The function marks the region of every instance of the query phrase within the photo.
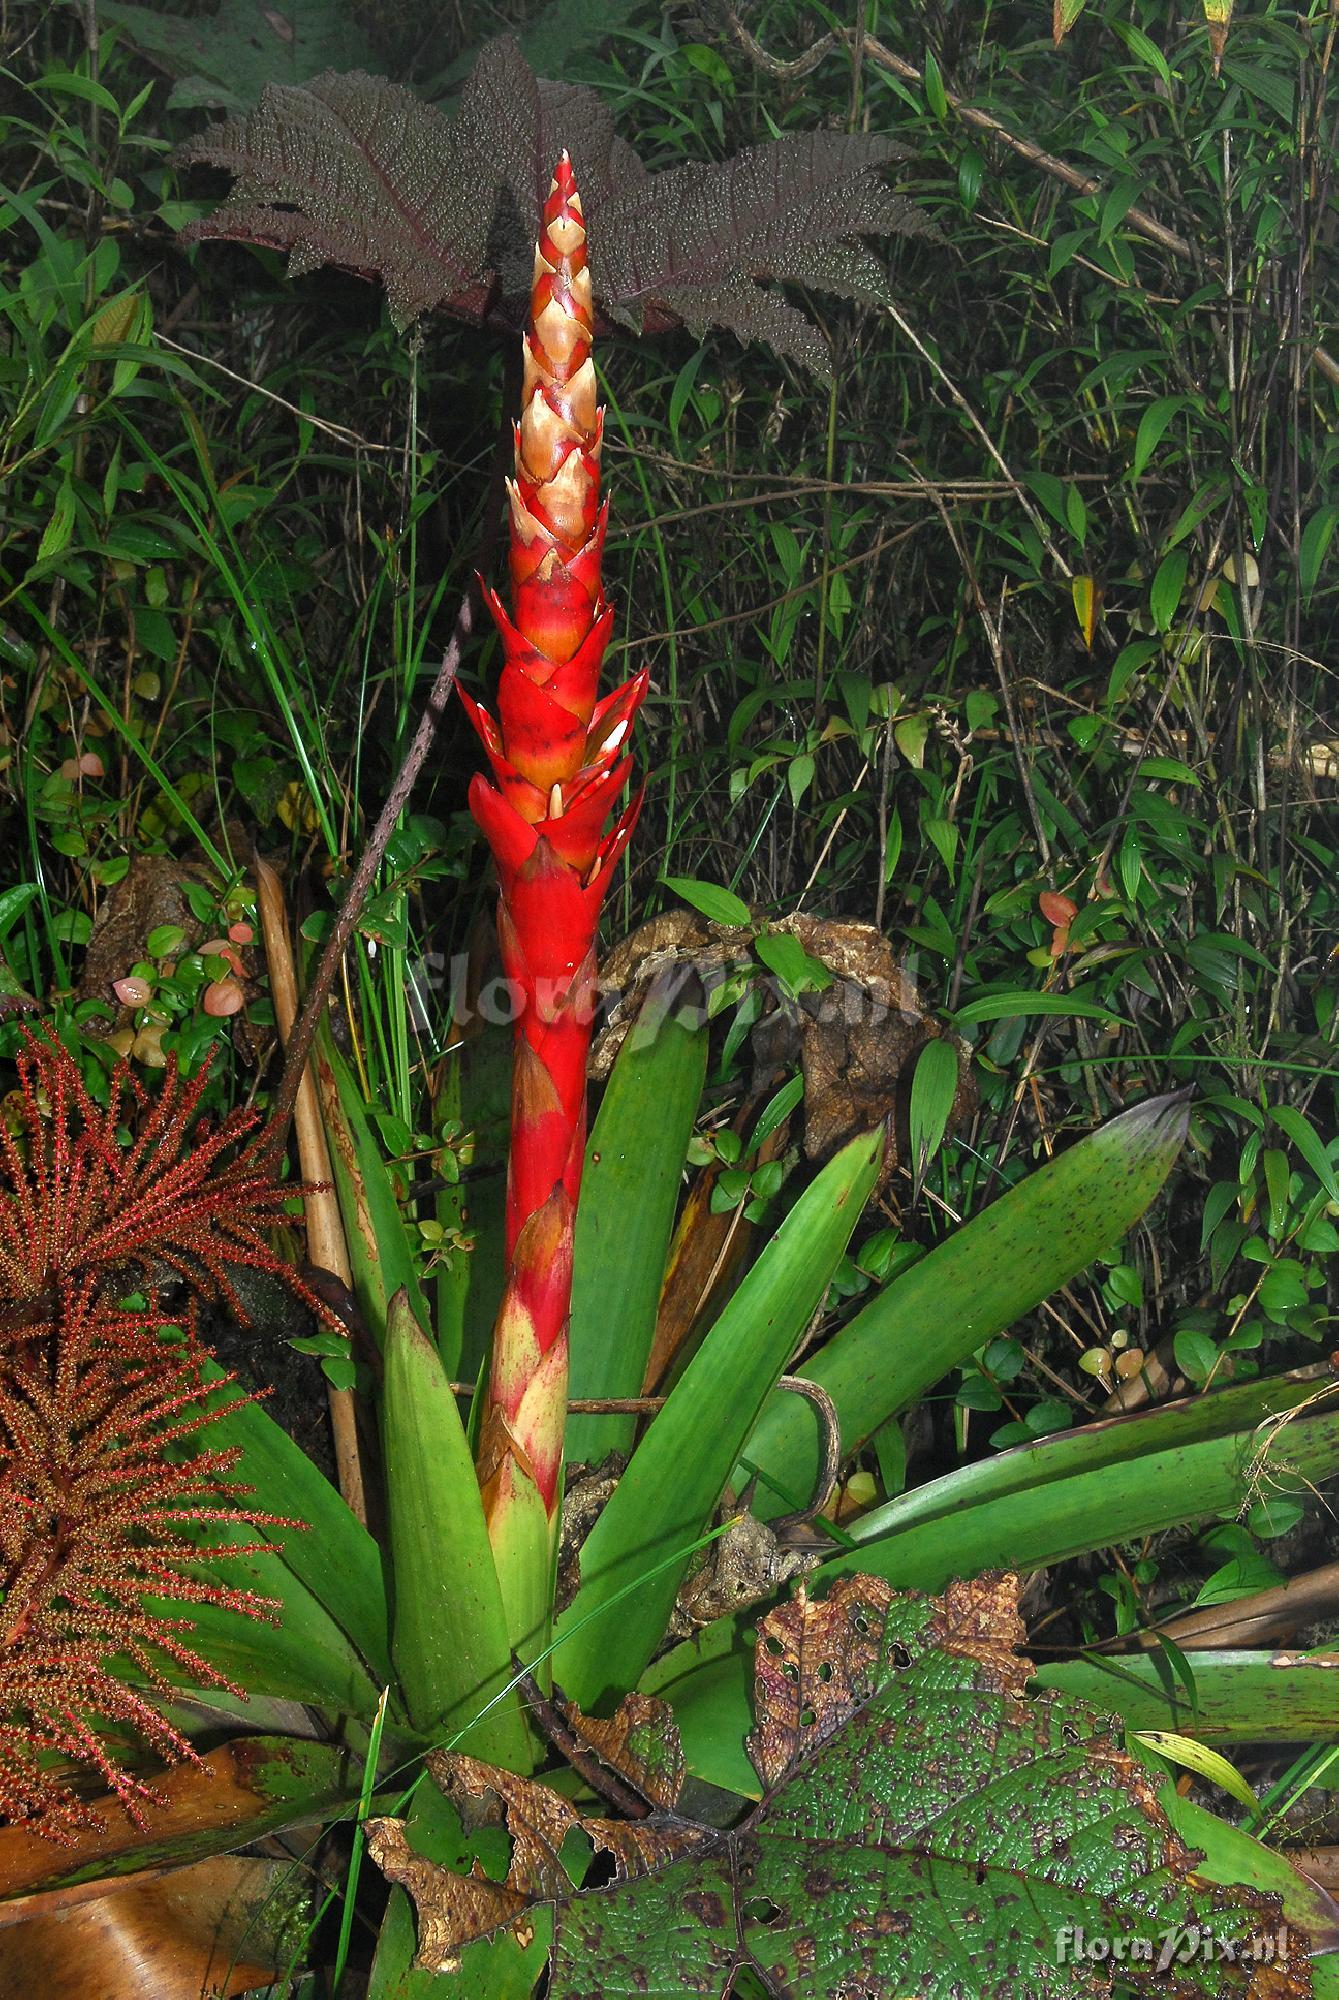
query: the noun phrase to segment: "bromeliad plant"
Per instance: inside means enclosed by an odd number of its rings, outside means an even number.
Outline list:
[[[523,1775],[545,1754],[518,1694],[513,1652],[540,1671],[550,1629],[554,1678],[588,1710],[641,1688],[670,1699],[692,1774],[747,1798],[759,1779],[742,1755],[752,1608],[714,1618],[693,1642],[665,1651],[672,1612],[725,1497],[755,1479],[758,1516],[789,1512],[813,1494],[824,1453],[813,1404],[776,1388],[831,1292],[884,1160],[883,1126],[845,1143],[793,1200],[643,1427],[629,1414],[582,1416],[576,1457],[626,1456],[610,1498],[579,1541],[555,1619],[554,1564],[569,1368],[583,1398],[606,1402],[638,1393],[647,1367],[707,1065],[707,1023],[653,990],[615,1064],[588,1144],[585,1076],[599,904],[637,813],[636,798],[609,824],[629,771],[624,746],[645,678],[598,700],[595,686],[610,620],[600,584],[599,428],[590,347],[595,315],[582,204],[565,156],[543,206],[512,503],[512,614],[490,599],[504,648],[497,721],[470,703],[494,776],[475,780],[471,801],[498,863],[503,960],[519,1006],[501,1274],[475,1255],[451,1279],[483,1299],[495,1332],[489,1366],[467,1428],[452,1381],[462,1349],[444,1314],[433,1329],[414,1248],[358,1093],[328,1039],[316,1063],[358,1302],[381,1365],[364,1387],[380,1421],[385,1538],[376,1539],[264,1409],[211,1389],[213,1450],[234,1454],[276,1549],[199,1550],[188,1581],[164,1564],[160,1588],[188,1605],[190,1642],[104,1664],[129,1691],[146,1680],[196,1695],[212,1676],[248,1692],[250,1718],[270,1730],[244,1749],[250,1812],[232,1795],[223,1825],[155,1818],[142,1859],[195,1858],[295,1824],[400,1804],[408,1770],[417,1772],[396,1869],[411,1880],[411,1847],[455,1863],[479,1850],[452,1805],[423,1778],[425,1751],[444,1744]],[[815,1592],[846,1571],[929,1590],[993,1566],[1027,1569],[1237,1507],[1257,1474],[1261,1418],[1291,1415],[1286,1462],[1300,1480],[1323,1476],[1339,1454],[1339,1420],[1294,1380],[1238,1386],[1119,1424],[1092,1424],[914,1487],[846,1525],[816,1569]],[[900,1414],[1123,1236],[1157,1195],[1185,1136],[1187,1105],[1163,1098],[1126,1112],[1027,1176],[850,1312],[833,1307],[802,1367],[836,1426],[844,1460],[878,1449]],[[1091,1666],[1049,1668],[1049,1681],[1135,1719],[1195,1732],[1184,1681],[1135,1666],[1093,1685]],[[1298,1738],[1332,1735],[1339,1713],[1315,1675],[1272,1671],[1273,1710]],[[404,1994],[415,1940],[407,1902],[392,1896],[368,1986],[369,2000]],[[1187,1669],[1220,1737],[1253,1733],[1257,1718],[1210,1653]],[[540,1965],[507,1936],[470,1968],[479,1995],[522,1993]],[[20,1285],[44,1291],[22,1260],[28,1229],[20,1195],[3,1239]],[[250,1589],[271,1598],[279,1623],[258,1641],[234,1612]],[[101,1174],[115,1177],[120,1143],[80,1104]],[[325,1741],[299,1745],[289,1734],[293,1701],[316,1717]],[[168,1242],[181,1203],[156,1208],[157,1242]],[[8,1369],[28,1368],[20,1319]]]
[[[505,650],[496,720],[466,695],[462,697],[488,754],[497,785],[475,777],[469,802],[495,857],[501,888],[497,932],[517,1015],[506,1221],[506,1280],[494,1340],[478,1458],[484,1505],[514,1639],[531,1641],[542,1631],[559,1501],[568,1380],[568,1330],[575,1212],[584,1160],[587,1056],[596,1001],[595,937],[601,903],[639,812],[641,793],[608,825],[632,766],[622,749],[648,683],[645,669],[601,701],[596,692],[613,613],[602,595],[601,562],[609,507],[599,499],[603,412],[596,404],[593,297],[582,203],[569,155],[563,152],[545,206],[536,254],[510,505],[510,555],[514,621],[493,591],[487,598]]]

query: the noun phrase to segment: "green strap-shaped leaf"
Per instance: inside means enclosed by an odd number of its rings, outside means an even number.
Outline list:
[[[995,1566],[1032,1570],[1077,1554],[1237,1509],[1250,1485],[1263,1438],[1261,1420],[1314,1395],[1315,1383],[1284,1380],[1246,1385],[1168,1409],[1107,1423],[1016,1450],[931,1483],[907,1497],[902,1527],[822,1565],[813,1581],[816,1591],[844,1570],[879,1574],[900,1585],[937,1589],[943,1580]],[[671,1701],[692,1772],[727,1789],[749,1790],[751,1770],[741,1748],[747,1723],[750,1658],[744,1635],[756,1622],[757,1611],[719,1618],[654,1664],[640,1684]],[[1055,1682],[1127,1717],[1133,1726],[1194,1728],[1185,1689],[1151,1659],[1138,1659],[1101,1668],[1101,1689],[1073,1662],[1076,1679]],[[1274,1457],[1304,1481],[1331,1477],[1339,1460],[1339,1411],[1300,1414],[1277,1435]],[[1298,1684],[1297,1737],[1309,1734],[1302,1722],[1339,1710],[1339,1691],[1315,1699]],[[1246,1702],[1222,1707],[1217,1735],[1250,1737],[1255,1710]],[[1129,1706],[1116,1683],[1128,1668],[1138,1671]],[[1155,1709],[1146,1698],[1159,1685],[1166,1696]],[[847,1526],[866,1532],[875,1515]],[[886,1529],[897,1503],[880,1511]]]
[[[258,1510],[305,1524],[305,1529],[270,1529],[265,1532],[282,1547],[281,1561],[308,1590],[355,1647],[372,1680],[381,1687],[390,1679],[387,1595],[381,1549],[332,1484],[295,1441],[256,1403],[245,1404],[215,1422],[207,1436],[211,1447],[242,1449],[238,1475],[252,1491],[250,1504]],[[205,1380],[218,1381],[223,1371],[209,1363]],[[233,1392],[224,1387],[215,1393],[214,1401],[224,1403]]]
[[[1265,1741],[1298,1743],[1339,1738],[1339,1682],[1333,1674],[1304,1665],[1278,1667],[1273,1650],[1214,1650],[1184,1654],[1196,1690],[1196,1706],[1159,1651],[1043,1664],[1036,1673],[1037,1682],[1119,1713],[1131,1729],[1175,1729],[1209,1742]]]
[[[1251,1431],[1155,1451],[1116,1465],[1077,1473],[1058,1484],[1048,1483],[870,1540],[823,1565],[817,1574],[827,1577],[852,1569],[879,1575],[902,1586],[938,1589],[950,1578],[994,1567],[1031,1569],[1219,1513],[1232,1513],[1243,1503],[1259,1438]],[[1310,1480],[1332,1478],[1339,1467],[1339,1412],[1296,1419],[1278,1449],[1280,1464]]]
[[[1244,1454],[1262,1422],[1291,1410],[1316,1395],[1317,1381],[1308,1373],[1249,1382],[1170,1403],[1153,1410],[1098,1421],[981,1459],[926,1483],[849,1522],[846,1530],[859,1545],[901,1537],[940,1521],[950,1539],[960,1530],[981,1542],[982,1534],[974,1524],[994,1509],[1004,1515],[1030,1493],[1052,1488],[1066,1496],[1055,1507],[1070,1523],[1079,1479],[1102,1474],[1105,1501],[1116,1502],[1125,1481],[1138,1493],[1141,1466],[1156,1456],[1171,1460],[1189,1448],[1211,1440],[1236,1439]],[[1195,1516],[1198,1495],[1178,1479],[1172,1502],[1186,1519]],[[1287,1459],[1290,1430],[1281,1435],[1278,1454]],[[944,1570],[943,1578],[970,1573],[962,1566]],[[1058,1549],[1048,1543],[1047,1562],[1059,1559]],[[1008,1566],[1019,1567],[1023,1556],[1013,1552]],[[964,1564],[968,1559],[966,1541],[958,1548]],[[1114,1533],[1105,1536],[1105,1545],[1121,1538]]]
[[[638,1396],[651,1346],[687,1148],[707,1069],[707,1032],[653,990],[619,1053],[588,1145],[576,1230],[570,1333],[570,1394],[573,1399]],[[611,1452],[629,1452],[635,1432],[634,1418],[574,1415],[568,1422],[568,1463],[597,1462]]]
[[[194,1629],[182,1637],[233,1684],[255,1695],[301,1701],[334,1713],[370,1716],[390,1676],[386,1596],[380,1549],[328,1481],[295,1442],[256,1404],[251,1402],[215,1419],[207,1434],[211,1447],[242,1449],[237,1476],[250,1490],[248,1504],[259,1514],[279,1516],[279,1524],[258,1523],[254,1539],[271,1542],[278,1553],[201,1560],[202,1577],[278,1603],[277,1623],[255,1620],[212,1603],[189,1605],[165,1598],[158,1603],[164,1617],[187,1617]],[[207,1363],[207,1400],[220,1409],[237,1396],[216,1365]],[[200,1533],[201,1544],[247,1540],[245,1523],[235,1532],[209,1524]],[[192,1684],[184,1669],[165,1657],[160,1663],[165,1677],[178,1687]]]
[[[689,1559],[671,1560],[701,1535],[722,1495],[744,1439],[827,1288],[876,1178],[884,1141],[881,1130],[851,1142],[829,1162],[798,1200],[710,1331],[634,1453],[622,1480],[581,1550],[582,1587],[557,1626],[556,1680],[584,1707],[633,1686],[662,1636]],[[625,1586],[645,1581],[608,1616],[597,1616]]]
[[[1119,1116],[1036,1171],[939,1245],[874,1299],[801,1371],[827,1389],[840,1418],[844,1448],[848,1453],[990,1339],[1071,1279],[1134,1224],[1161,1187],[1185,1137],[1190,1105],[1180,1096],[1152,1099]],[[791,1395],[769,1403],[743,1454],[786,1493],[809,1493],[818,1471],[820,1445],[815,1413],[802,1399]],[[779,1514],[789,1503],[766,1491],[759,1493],[757,1512]]]
[[[203,1657],[233,1685],[256,1695],[300,1702],[331,1714],[372,1718],[382,1689],[369,1677],[364,1661],[319,1602],[279,1559],[260,1555],[208,1564],[207,1577],[278,1603],[274,1622],[253,1619],[215,1604],[185,1605],[173,1598],[149,1601],[166,1618],[186,1618],[192,1629],[180,1633],[185,1644]],[[165,1654],[156,1658],[165,1679],[179,1687],[192,1687],[191,1676]],[[125,1679],[139,1679],[137,1672],[127,1668]]]
[[[528,1739],[515,1694],[498,1697],[511,1676],[507,1628],[475,1472],[455,1399],[436,1350],[419,1325],[403,1292],[391,1301],[386,1332],[383,1431],[393,1582],[392,1654],[407,1708],[415,1724],[441,1741],[467,1729],[461,1748],[519,1772],[529,1769]]]
[[[435,1331],[444,1366],[451,1379],[475,1379],[490,1348],[505,1272],[505,1197],[509,1148],[513,1035],[510,1026],[483,1024],[446,1061],[437,1107],[439,1119],[457,1119],[469,1142],[468,1175],[440,1191],[436,1203],[436,1220],[448,1231],[458,1231],[469,1240],[469,1251],[449,1247],[439,1266]]]
[[[409,1232],[355,1080],[335,1048],[327,1026],[323,1023],[316,1040],[314,1063],[337,1196],[354,1278],[354,1290],[369,1332],[378,1343],[382,1342],[389,1300],[403,1286],[415,1313],[424,1321],[427,1314],[415,1270]]]

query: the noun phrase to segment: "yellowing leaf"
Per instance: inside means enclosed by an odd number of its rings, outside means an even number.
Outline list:
[[[1071,594],[1080,629],[1087,649],[1092,650],[1097,619],[1102,600],[1102,590],[1093,577],[1086,575],[1078,575],[1073,578],[1071,584]]]
[[[278,816],[289,830],[311,834],[317,830],[319,819],[315,805],[304,785],[299,780],[291,780],[275,806]]]
[[[907,717],[897,722],[894,728],[894,737],[899,750],[908,763],[914,768],[923,768],[925,747],[929,732],[930,718],[928,713],[923,712]]]
[[[134,292],[127,292],[109,302],[98,315],[93,324],[92,343],[98,347],[120,345],[131,338],[139,318],[142,302],[141,296]]]
[[[1060,44],[1083,10],[1086,0],[1054,0],[1053,9],[1053,39],[1056,46]]]
[[[1258,1799],[1246,1779],[1223,1755],[1192,1738],[1172,1732],[1152,1730],[1136,1733],[1134,1740],[1139,1743],[1213,1783],[1253,1811],[1258,1809]]]
[[[1203,0],[1203,4],[1215,75],[1219,75],[1233,9],[1234,0]]]

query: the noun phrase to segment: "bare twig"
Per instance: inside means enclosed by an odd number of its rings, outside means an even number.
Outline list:
[[[300,1167],[307,1188],[303,1195],[309,1258],[314,1265],[334,1273],[346,1287],[352,1287],[353,1275],[332,1181],[333,1173],[311,1066],[306,1064],[297,1084],[294,1112]],[[258,905],[276,1020],[282,1041],[290,1040],[297,1011],[296,976],[282,888],[276,872],[257,855],[255,861]],[[327,1383],[327,1393],[340,1493],[360,1521],[367,1525],[366,1498],[357,1435],[354,1391]]]
[[[274,1143],[284,1143],[317,1028],[349,942],[387,846],[408,801],[447,704],[458,673],[463,645],[473,626],[473,602],[468,590],[462,599],[440,669],[414,737],[350,882],[343,902],[323,948],[287,1046],[284,1066],[274,1103]]]
[[[867,757],[851,788],[851,797],[841,808],[830,828],[823,846],[795,906],[797,913],[812,890],[823,867],[833,844],[850,810],[850,805],[871,767],[871,761]]]
[[[894,304],[884,308],[940,381],[979,437],[988,455],[994,460],[1010,490],[1027,515],[1047,551],[1063,576],[1069,581],[1074,573],[1061,554],[1030,497],[1008,465],[987,429],[966,397],[953,381],[938,359],[929,351]],[[942,511],[942,497],[932,495],[932,502]],[[915,469],[908,465],[911,480],[916,481]]]
[[[186,346],[169,337],[159,328],[154,336],[157,343],[203,366],[207,366],[294,416],[335,441],[371,453],[386,454],[394,451],[396,446],[377,443],[344,426],[302,409],[259,382],[230,368],[206,352]]]
[[[808,1525],[822,1509],[839,1476],[842,1452],[840,1420],[830,1394],[818,1383],[803,1376],[781,1375],[775,1385],[782,1390],[801,1395],[813,1405],[819,1421],[821,1437],[820,1462],[811,1500],[807,1507],[769,1521],[777,1536]],[[636,1397],[572,1399],[567,1406],[569,1414],[605,1414],[655,1415],[670,1398],[662,1395]],[[477,1385],[472,1382],[454,1381],[449,1386],[457,1396],[473,1397]]]
[[[778,1538],[810,1524],[823,1507],[838,1478],[842,1453],[840,1421],[831,1397],[821,1385],[811,1379],[798,1376],[782,1376],[777,1386],[805,1397],[813,1406],[819,1422],[821,1447],[819,1468],[811,1500],[807,1507],[786,1515],[773,1518],[769,1525]]]

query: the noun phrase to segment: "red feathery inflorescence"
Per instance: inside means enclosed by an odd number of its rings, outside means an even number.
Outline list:
[[[105,1736],[131,1730],[164,1761],[195,1757],[190,1744],[121,1673],[164,1693],[170,1668],[192,1683],[235,1688],[189,1645],[191,1618],[163,1610],[162,1602],[218,1604],[251,1616],[274,1617],[277,1606],[260,1596],[201,1578],[201,1559],[258,1553],[271,1546],[250,1531],[285,1524],[246,1508],[248,1489],[229,1478],[238,1453],[198,1446],[197,1435],[247,1396],[201,1398],[206,1349],[195,1330],[198,1302],[220,1300],[245,1321],[229,1267],[265,1270],[308,1296],[263,1238],[293,1192],[278,1181],[251,1114],[235,1113],[211,1129],[198,1118],[206,1074],[186,1083],[171,1069],[153,1097],[118,1067],[105,1109],[94,1103],[74,1061],[56,1039],[29,1036],[19,1059],[18,1132],[0,1128],[0,1815],[61,1839],[88,1814],[71,1782],[71,1766],[91,1770],[136,1819],[157,1794],[117,1760]],[[217,1540],[226,1523],[243,1524],[242,1540]],[[185,1288],[185,1307],[167,1297]]]
[[[253,1114],[237,1110],[211,1128],[199,1115],[208,1069],[187,1082],[169,1068],[157,1094],[149,1094],[121,1064],[113,1074],[106,1109],[93,1103],[77,1066],[58,1042],[30,1037],[18,1058],[22,1133],[17,1137],[0,1123],[0,1338],[8,1316],[16,1326],[86,1270],[156,1288],[175,1275],[199,1298],[221,1298],[245,1319],[228,1267],[259,1269],[288,1282],[292,1274],[264,1241],[263,1226],[280,1218],[294,1190],[277,1181]],[[123,1124],[133,1128],[128,1146],[117,1137]]]

